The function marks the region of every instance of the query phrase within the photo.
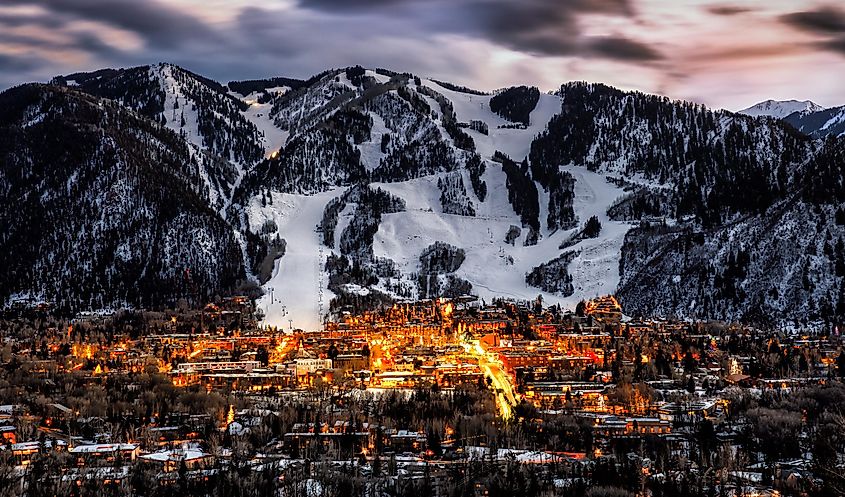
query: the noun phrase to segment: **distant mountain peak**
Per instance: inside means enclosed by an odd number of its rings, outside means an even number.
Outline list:
[[[796,112],[815,112],[825,110],[823,107],[809,100],[800,101],[798,100],[785,100],[781,101],[769,99],[739,111],[739,113],[754,117],[765,116],[781,119]]]

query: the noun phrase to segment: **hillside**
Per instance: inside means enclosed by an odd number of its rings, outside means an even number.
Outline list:
[[[3,92],[3,194],[7,200],[3,219],[14,228],[1,239],[8,258],[4,276],[7,304],[14,295],[53,300],[70,309],[171,302],[185,296],[232,291],[244,282],[262,287],[260,305],[270,325],[315,328],[326,314],[387,304],[403,299],[472,294],[487,299],[501,296],[573,307],[582,299],[616,291],[631,314],[750,320],[765,323],[822,323],[845,316],[843,242],[841,140],[819,141],[781,120],[752,117],[597,84],[567,83],[551,95],[523,85],[489,94],[410,74],[356,67],[327,70],[304,81],[282,78],[220,84],[170,64],[58,76],[53,85],[27,86]]]
[[[792,113],[783,119],[800,131],[812,137],[821,139],[830,136],[837,137],[841,137],[845,136],[845,106],[831,108],[815,111],[803,111]]]
[[[0,297],[7,301],[24,298],[51,301],[64,310],[116,308],[126,306],[154,306],[183,297],[202,299],[216,292],[232,291],[245,280],[244,259],[231,227],[212,209],[201,168],[187,143],[176,133],[112,101],[100,99],[78,91],[55,86],[27,85],[0,93],[0,218],[5,228],[0,236]]]
[[[707,317],[767,323],[780,320],[827,321],[842,313],[842,275],[833,270],[842,258],[833,248],[845,234],[841,225],[833,220],[842,200],[830,192],[842,184],[842,173],[833,165],[841,162],[841,142],[821,145],[777,121],[764,121],[654,96],[623,92],[600,85],[568,84],[561,88],[564,112],[551,120],[548,131],[532,144],[532,167],[553,167],[557,164],[576,164],[607,175],[629,190],[610,210],[615,219],[646,220],[625,236],[620,267],[621,279],[618,293],[627,310],[636,314]]]

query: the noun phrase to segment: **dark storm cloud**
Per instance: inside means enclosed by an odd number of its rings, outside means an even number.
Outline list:
[[[792,27],[825,38],[813,44],[819,48],[845,55],[845,11],[831,6],[827,6],[814,10],[790,13],[782,16],[781,20]]]
[[[746,13],[752,11],[752,9],[743,6],[731,5],[715,5],[706,8],[706,11],[712,14],[722,16],[733,16]]]
[[[60,16],[48,14],[16,14],[0,13],[0,26],[10,28],[26,26],[36,26],[51,29],[57,29],[66,25],[66,20]]]
[[[227,62],[227,71],[232,78],[265,77],[269,75],[282,75],[304,78],[331,67],[344,67],[357,64],[369,67],[384,67],[398,70],[440,74],[461,74],[465,77],[471,77],[475,67],[468,66],[465,54],[460,51],[442,50],[443,44],[430,38],[432,33],[414,23],[384,23],[382,18],[347,16],[332,19],[319,12],[303,11],[294,13],[258,7],[248,7],[240,10],[235,22],[233,38],[243,45],[243,49],[250,57],[239,57]],[[220,64],[212,68],[211,74],[219,74]],[[315,36],[315,23],[324,28]]]
[[[462,34],[476,35],[514,50],[537,54],[557,56],[573,55],[578,49],[578,30],[575,13],[569,8],[562,8],[548,1],[528,1],[523,4],[516,5],[502,2],[489,2],[477,3],[471,8],[465,8],[464,12],[457,11],[454,18],[464,25],[453,26],[453,31]]]
[[[46,51],[78,50],[87,53],[94,53],[102,55],[115,55],[120,53],[118,50],[104,42],[98,37],[90,33],[76,33],[66,36],[61,40],[54,40],[34,37],[23,34],[18,34],[5,31],[0,31],[0,44],[10,44],[20,46],[26,46],[31,49],[48,50]],[[40,62],[36,60],[27,65],[28,70],[37,67]],[[3,26],[2,21],[0,21],[0,26]]]
[[[120,51],[92,32],[77,30],[65,30],[72,18],[67,15],[45,11],[44,13],[0,13],[0,45],[24,46],[33,49],[48,51],[63,51],[74,50],[102,57],[116,56]],[[29,57],[31,62],[24,64],[18,64],[28,70],[37,69],[39,65],[46,62],[38,57]],[[31,27],[40,28],[36,31],[28,30],[21,31],[13,28],[28,28]],[[38,33],[48,33],[57,36],[37,36]]]
[[[463,2],[457,2],[449,0],[300,0],[300,5],[309,8],[331,12],[340,10],[356,12],[387,7],[398,7],[418,5],[427,5],[441,10],[462,5],[471,4],[479,9],[497,9],[509,6],[517,10],[521,8],[535,8],[541,5],[560,12],[615,12],[632,13],[631,0],[525,0],[518,2],[509,2],[505,0],[467,0]]]
[[[662,59],[662,55],[657,51],[648,45],[623,37],[605,37],[597,38],[590,42],[589,46],[596,55],[620,61],[642,62],[655,61]]]
[[[0,89],[26,81],[45,81],[59,73],[98,69],[103,67],[139,65],[162,60],[179,60],[182,64],[211,59],[208,52],[222,54],[226,50],[225,31],[218,31],[193,15],[155,0],[3,0],[0,15],[0,49],[7,49],[0,52]],[[141,41],[140,46],[133,46],[134,41]],[[120,33],[129,33],[129,37]]]
[[[386,22],[400,23],[410,17],[431,32],[442,32],[480,38],[516,51],[543,56],[593,56],[624,61],[653,61],[661,58],[657,50],[640,42],[619,36],[590,40],[583,37],[579,29],[578,18],[583,15],[596,14],[633,18],[635,11],[630,0],[523,0],[518,2],[502,0],[468,0],[461,2],[438,0],[301,0],[300,6],[328,14],[340,12],[354,16],[382,16]]]
[[[5,5],[15,5],[38,6],[44,8],[52,15],[61,15],[83,20],[94,21],[132,32],[144,39],[149,46],[175,47],[188,40],[204,40],[215,39],[217,35],[211,28],[197,18],[177,9],[172,8],[157,0],[5,0]]]
[[[350,0],[346,1],[342,0],[304,0],[299,3],[305,7],[329,11],[336,11],[359,12],[367,9],[403,6],[415,3],[424,3],[420,0]]]
[[[186,3],[157,0],[3,0],[3,6],[19,6],[27,9],[0,11],[0,44],[29,47],[40,51],[27,71],[3,74],[0,81],[45,80],[60,72],[145,64],[158,61],[171,61],[220,80],[281,74],[305,77],[326,68],[358,64],[428,72],[445,76],[459,74],[470,83],[475,67],[468,63],[467,53],[449,51],[450,40],[438,35],[458,35],[466,41],[484,41],[533,56],[588,57],[625,62],[651,63],[661,58],[657,50],[629,37],[611,36],[603,39],[584,35],[578,22],[582,16],[598,14],[635,20],[636,13],[631,0],[300,0],[294,8],[273,9],[272,3],[234,2],[229,10],[230,19],[219,24],[206,21]],[[141,44],[133,47],[132,40],[116,40],[112,31],[97,29],[97,24],[131,34]],[[60,59],[48,53],[52,50],[83,55],[65,66]],[[90,24],[82,27],[74,21],[85,21]]]
[[[782,16],[782,21],[796,28],[809,32],[821,35],[841,34],[845,34],[845,11],[832,7],[823,7],[815,10],[790,13]]]
[[[830,50],[838,52],[845,55],[845,37],[842,37],[834,39],[828,40],[819,43],[818,46]]]
[[[42,62],[28,55],[22,56],[17,56],[2,54],[0,54],[0,73],[13,72],[27,72],[39,67]]]

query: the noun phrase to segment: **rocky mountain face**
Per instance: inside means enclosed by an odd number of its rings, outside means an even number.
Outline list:
[[[842,141],[805,131],[790,120],[761,119],[596,84],[568,83],[551,95],[526,86],[485,93],[408,74],[354,67],[326,71],[305,81],[285,78],[219,84],[171,64],[63,75],[48,85],[27,85],[0,94],[0,219],[12,229],[0,234],[2,298],[7,304],[22,297],[53,301],[69,311],[124,306],[154,306],[261,285],[265,293],[258,302],[270,323],[314,328],[325,315],[349,308],[385,305],[399,299],[474,294],[486,299],[501,296],[574,306],[580,299],[617,291],[630,314],[737,319],[772,324],[835,321],[845,316],[845,224]]]

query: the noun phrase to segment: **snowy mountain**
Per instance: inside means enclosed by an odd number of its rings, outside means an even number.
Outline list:
[[[812,112],[808,111],[797,112],[789,115],[784,119],[801,132],[815,138],[824,138],[828,136],[840,137],[845,136],[845,106],[841,106]]]
[[[219,291],[232,291],[247,279],[241,246],[231,226],[212,209],[200,164],[188,143],[179,134],[114,102],[64,87],[31,84],[0,93],[0,221],[4,227],[0,236],[0,298],[7,302],[23,299],[55,302],[60,310],[100,309],[130,306],[154,306],[186,297],[202,299]]]
[[[778,322],[827,321],[845,316],[845,285],[843,183],[841,140],[817,142],[781,120],[760,119],[596,84],[568,83],[551,95],[525,85],[486,93],[410,74],[353,67],[325,71],[307,80],[276,78],[219,84],[171,64],[61,76],[49,84],[3,92],[0,192],[11,206],[17,198],[26,208],[2,210],[3,221],[17,228],[0,238],[0,249],[7,253],[3,300],[23,296],[60,301],[68,309],[122,305],[156,305],[260,284],[263,294],[258,303],[271,325],[313,328],[326,316],[348,308],[387,305],[400,299],[472,294],[484,298],[543,299],[544,303],[573,307],[580,299],[617,292],[630,313]],[[68,139],[81,152],[60,155]],[[47,234],[33,227],[59,226]]]
[[[337,311],[348,305],[377,305],[399,299],[471,293],[490,299],[499,295],[531,300],[543,291],[526,283],[526,273],[559,255],[559,244],[576,228],[572,182],[548,182],[548,189],[515,166],[512,174],[524,178],[519,186],[509,181],[505,163],[526,158],[532,139],[560,109],[560,98],[542,94],[530,110],[530,126],[518,127],[489,109],[491,96],[450,89],[435,82],[405,74],[351,68],[326,73],[275,101],[273,111],[277,123],[290,133],[286,146],[278,155],[259,164],[243,179],[231,211],[241,211],[247,229],[286,240],[286,250],[264,287],[273,289],[259,302],[272,322],[294,321],[313,325],[320,311]],[[426,262],[443,254],[442,246],[454,247],[466,257],[448,271]],[[618,263],[618,246],[615,254],[588,270],[611,273]],[[572,292],[544,293],[548,302],[578,303]],[[519,199],[533,191],[533,208]],[[602,216],[606,205],[595,204],[593,209]],[[613,291],[612,275],[603,292]],[[608,205],[615,196],[601,198]]]
[[[738,112],[750,116],[767,116],[784,120],[806,135],[815,138],[824,138],[828,136],[835,136],[840,137],[845,135],[845,106],[825,108],[811,101],[801,101],[793,100],[783,101],[767,100]]]
[[[245,167],[261,159],[265,153],[265,135],[269,132],[256,124],[256,116],[250,112],[250,105],[232,95],[220,84],[171,64],[164,63],[125,69],[107,69],[89,73],[78,73],[54,78],[52,83],[67,86],[100,97],[112,99],[178,133],[188,144],[194,159],[201,164],[201,174],[213,206],[222,211],[228,204],[235,186],[239,183]]]
[[[547,130],[532,145],[532,166],[553,167],[557,164],[576,164],[606,175],[629,192],[610,208],[611,219],[641,220],[638,226],[625,235],[620,266],[621,279],[617,293],[628,311],[636,314],[710,317],[772,323],[781,320],[826,321],[845,312],[845,255],[835,249],[845,235],[845,212],[841,203],[843,141],[824,143],[812,140],[780,121],[764,121],[655,96],[622,92],[604,85],[566,84],[561,89],[564,112],[552,119]]]
[[[809,100],[802,101],[794,100],[779,101],[770,99],[759,103],[745,109],[738,111],[738,113],[754,117],[765,116],[782,119],[796,112],[819,112],[825,108]]]

